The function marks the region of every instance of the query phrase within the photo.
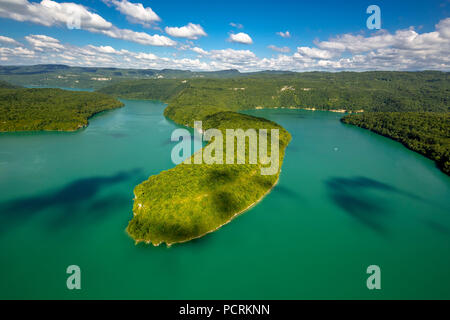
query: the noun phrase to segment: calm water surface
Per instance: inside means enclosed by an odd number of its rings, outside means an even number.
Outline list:
[[[83,298],[220,299],[381,298],[450,298],[450,179],[436,168],[432,162],[392,141],[361,129],[341,124],[337,113],[292,110],[262,110],[247,112],[277,121],[292,133],[293,139],[287,150],[279,185],[257,206],[216,232],[201,239],[169,248],[135,245],[124,230],[132,215],[133,187],[150,176],[172,167],[170,134],[177,127],[163,117],[164,103],[145,101],[125,101],[125,108],[99,114],[91,120],[88,128],[74,133],[17,133],[0,135],[0,298],[49,298],[72,299]],[[380,265],[382,273],[382,290],[375,292],[366,289],[366,267],[372,264]],[[66,268],[74,263],[82,269],[82,291],[66,290]]]

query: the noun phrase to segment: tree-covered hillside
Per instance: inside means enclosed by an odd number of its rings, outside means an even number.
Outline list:
[[[450,113],[412,112],[401,113],[399,112],[371,112],[362,114],[345,116],[342,120],[345,123],[352,124],[372,131],[398,141],[410,149],[420,153],[436,162],[437,166],[444,172],[450,175]]]
[[[108,86],[97,91],[103,93],[118,96],[128,99],[141,99],[143,100],[147,99],[167,101],[178,94],[183,90],[188,87],[187,81],[173,80],[160,79],[156,80],[139,80],[126,82],[122,82]]]
[[[151,69],[130,69],[90,67],[72,67],[65,65],[45,64],[47,65],[15,66],[0,66],[0,80],[4,80],[14,84],[23,86],[54,87],[91,88],[96,89],[116,83],[120,81],[135,79],[180,79],[199,78],[203,77],[210,78],[223,78],[236,77],[240,75],[239,71],[235,70],[228,70],[213,72],[194,72],[186,70],[179,70],[165,69],[161,70]]]
[[[168,80],[158,85],[158,80],[127,81],[99,90],[119,97],[130,98],[136,96],[162,100],[169,103],[163,114],[179,124],[193,126],[193,121],[202,120],[219,112],[261,108],[309,108],[318,110],[365,111],[364,115],[353,115],[344,119],[345,123],[352,123],[400,141],[408,147],[436,161],[442,170],[448,173],[448,116],[450,105],[450,82],[449,73],[429,71],[430,72],[370,72],[356,73],[352,72],[332,73],[313,72],[309,73],[276,73],[264,72],[231,79],[195,79],[183,80],[184,87],[179,86],[181,80]],[[178,89],[167,90],[165,97],[160,91],[165,87]],[[399,122],[395,125],[391,125],[394,118]],[[154,86],[158,87],[158,92],[153,94]],[[172,81],[174,86],[168,85]]]
[[[254,74],[249,77],[241,77],[229,79],[195,79],[183,80],[184,88],[173,92],[167,91],[167,98],[162,100],[170,103],[166,115],[172,117],[179,118],[179,122],[185,124],[186,119],[198,114],[200,108],[208,106],[225,110],[264,108],[311,108],[323,110],[372,111],[426,111],[445,112],[449,111],[450,83],[448,73],[434,72],[420,72],[416,73],[396,72],[381,72],[349,73],[345,72],[336,74],[324,73],[292,73],[269,76],[265,73]],[[146,97],[150,99],[161,99],[161,93],[153,95],[152,90],[159,80],[125,81],[99,91],[126,98],[141,97]],[[164,86],[168,86],[168,82],[172,81],[177,88],[181,89],[179,80],[165,80]],[[176,114],[177,105],[183,106],[183,116]]]
[[[121,107],[123,104],[115,98],[99,93],[66,91],[59,89],[25,89],[0,89],[0,132],[19,131],[51,130],[66,131],[73,131],[85,126],[88,124],[88,118],[95,114],[105,110]]]
[[[16,86],[4,81],[0,81],[0,89],[11,89],[18,88],[20,87]]]

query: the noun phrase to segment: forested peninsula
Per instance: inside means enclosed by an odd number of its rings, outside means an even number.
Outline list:
[[[450,176],[450,113],[420,112],[407,112],[403,113],[397,112],[372,112],[356,115],[347,115],[340,120],[345,123],[355,125],[372,131],[379,134],[400,142],[408,148],[421,154],[435,161],[437,166],[446,174]]]
[[[279,168],[275,175],[261,175],[261,167],[264,166],[259,160],[257,164],[198,164],[188,164],[182,163],[171,169],[152,176],[146,181],[137,186],[134,191],[135,196],[133,209],[134,217],[129,223],[127,230],[131,237],[138,242],[142,241],[156,245],[163,243],[170,245],[200,237],[219,228],[256,203],[266,195],[277,182],[280,172],[285,149],[291,138],[290,134],[280,126],[268,120],[232,112],[219,112],[203,118],[203,129],[220,129],[225,137],[225,129],[250,129],[279,129],[280,140],[279,159]],[[226,145],[224,140],[223,144],[224,156],[226,152]],[[272,139],[268,133],[268,140]]]
[[[100,92],[130,99],[156,99],[169,103],[163,114],[180,125],[193,127],[194,121],[202,120],[205,128],[233,129],[242,128],[279,128],[281,132],[280,159],[281,165],[285,149],[291,138],[289,133],[278,125],[267,120],[240,114],[240,110],[270,108],[297,108],[346,112],[393,113],[394,111],[411,115],[434,112],[444,117],[448,109],[449,83],[447,74],[438,72],[406,73],[389,72],[345,73],[334,74],[320,73],[271,75],[263,73],[245,78],[215,79],[160,79],[127,81],[102,88]],[[180,165],[152,177],[135,188],[134,216],[127,228],[128,233],[137,242],[174,244],[196,238],[215,230],[260,200],[277,182],[279,173],[275,176],[260,176],[257,165]],[[429,125],[443,119],[438,116],[429,118]],[[366,113],[352,116],[343,121],[351,123],[349,119],[358,119]],[[424,144],[433,142],[427,139]],[[437,131],[432,133],[439,136]]]
[[[214,98],[217,90],[228,91],[228,88],[220,88],[221,83],[211,91],[205,89],[197,96],[197,91],[191,92],[189,83],[178,81],[177,86],[171,81],[148,80],[136,82],[135,91],[132,84],[126,84],[122,89],[127,91],[126,97],[151,98],[163,100],[170,104],[163,113],[169,118],[181,125],[193,127],[194,121],[203,121],[203,131],[212,128],[221,130],[224,136],[226,129],[267,129],[269,142],[271,129],[279,129],[279,169],[275,175],[260,175],[262,165],[260,161],[256,164],[197,164],[188,164],[182,163],[171,169],[152,176],[146,181],[137,186],[134,191],[135,196],[133,209],[134,215],[127,228],[129,235],[138,242],[157,244],[165,243],[169,246],[175,243],[185,242],[202,236],[216,230],[261,200],[274,186],[278,181],[285,150],[291,138],[290,134],[285,129],[273,122],[265,119],[242,114],[235,111],[247,109],[245,102],[237,102],[232,99],[232,95],[222,95],[220,101]],[[105,88],[104,92],[113,93],[114,88]],[[202,98],[190,101],[191,94]],[[223,146],[224,157],[226,152],[226,145],[224,140]],[[236,92],[233,88],[230,92]]]
[[[18,88],[3,82],[0,85],[0,132],[29,131],[74,131],[88,125],[88,119],[94,115],[105,110],[109,110],[123,106],[123,104],[115,98],[101,93],[68,91],[59,89],[34,89]]]

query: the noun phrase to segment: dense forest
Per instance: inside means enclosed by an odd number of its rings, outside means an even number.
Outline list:
[[[370,72],[356,73],[352,72],[332,73],[315,72],[307,73],[282,73],[264,72],[226,79],[206,79],[168,80],[160,83],[156,80],[126,81],[99,91],[126,98],[145,97],[151,99],[159,99],[170,103],[164,112],[165,116],[182,125],[192,126],[194,120],[202,120],[219,112],[261,108],[309,108],[319,110],[333,110],[356,112],[364,110],[364,114],[345,117],[344,122],[354,124],[402,142],[407,147],[436,161],[439,168],[448,173],[448,157],[449,151],[448,134],[449,128],[448,113],[450,109],[450,84],[449,72]],[[165,96],[161,92],[165,87],[171,88]],[[391,120],[398,119],[397,125]],[[170,81],[175,84],[169,86]]]
[[[19,86],[16,86],[4,81],[0,81],[0,89],[10,89],[19,88]]]
[[[207,117],[203,124],[203,129],[212,128],[221,129],[225,137],[225,129],[241,129],[245,130],[249,128],[260,129],[278,129],[280,136],[279,165],[278,172],[274,175],[261,175],[261,168],[266,166],[259,161],[255,164],[225,164],[188,164],[182,163],[174,168],[153,176],[136,187],[134,191],[135,197],[133,210],[134,216],[127,228],[128,233],[138,242],[143,241],[157,245],[164,242],[168,245],[193,239],[215,230],[232,219],[236,215],[258,201],[274,186],[278,179],[285,149],[291,138],[290,134],[280,126],[273,122],[268,120],[234,112],[219,112]],[[223,149],[225,158],[226,144],[224,140]]]
[[[175,96],[188,87],[187,81],[160,79],[157,80],[141,80],[122,82],[108,86],[99,90],[99,92],[111,95],[119,96],[128,99],[138,99],[142,100],[149,99],[155,100],[168,101]]]
[[[391,72],[344,73],[335,74],[323,73],[291,73],[279,75],[256,74],[252,77],[242,77],[227,79],[208,79],[166,80],[161,83],[157,80],[127,81],[101,89],[98,91],[124,98],[138,98],[160,99],[170,104],[165,114],[179,123],[188,124],[188,119],[203,118],[203,112],[208,113],[219,111],[262,108],[312,108],[320,110],[373,111],[395,111],[399,112],[426,111],[449,112],[450,80],[447,73],[433,72],[405,73]],[[167,87],[167,94],[160,92]],[[156,87],[158,92],[153,94]]]
[[[438,167],[447,174],[450,175],[450,113],[414,112],[407,112],[403,113],[397,112],[372,112],[368,113],[353,115],[348,115],[341,119],[342,122],[355,125],[372,131],[400,142],[407,147],[435,161]]]
[[[233,78],[213,79],[166,80],[162,82],[155,80],[126,81],[99,90],[113,95],[126,98],[144,97],[150,99],[158,99],[168,102],[169,106],[164,111],[164,115],[182,125],[192,126],[194,120],[202,120],[219,112],[261,108],[309,108],[317,110],[336,110],[350,112],[364,111],[366,115],[355,115],[345,117],[343,121],[361,126],[399,141],[409,148],[437,161],[438,167],[448,174],[447,164],[449,151],[448,136],[449,127],[447,114],[450,110],[450,82],[449,73],[430,71],[425,72],[364,72],[360,73],[350,72],[333,73],[315,72],[304,73],[284,72],[262,72],[242,75]],[[398,119],[398,125],[388,125],[390,117]]]
[[[120,107],[124,104],[112,97],[99,93],[67,91],[59,89],[26,89],[22,88],[14,89],[10,89],[0,88],[0,132],[19,131],[51,130],[66,131],[73,131],[85,126],[88,124],[88,118],[102,111]]]
[[[89,88],[96,89],[116,83],[121,81],[135,79],[184,79],[204,77],[209,78],[216,78],[235,77],[240,75],[239,71],[235,70],[226,70],[214,72],[195,72],[184,70],[179,70],[165,69],[161,70],[151,69],[128,69],[110,68],[88,67],[71,67],[66,65],[47,64],[43,65],[19,66],[0,66],[0,80],[4,80],[14,84],[23,86],[54,87]]]

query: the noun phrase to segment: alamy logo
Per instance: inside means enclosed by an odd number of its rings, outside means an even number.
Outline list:
[[[377,29],[377,30],[381,29],[381,10],[379,6],[375,5],[371,5],[367,8],[366,13],[372,15],[368,17],[366,24],[368,29],[373,30],[373,29]]]
[[[191,154],[191,133],[186,129],[177,129],[172,133],[171,140],[175,142],[180,141],[173,149],[171,155],[172,162],[175,164],[211,164],[261,164],[261,175],[273,175],[278,173],[279,167],[279,129],[270,129],[270,135],[267,129],[248,129],[244,131],[243,129],[225,129],[225,141],[221,130],[215,129],[209,129],[203,132],[201,120],[194,123],[194,149],[199,151],[194,153],[193,157],[185,157]],[[202,141],[210,142],[206,147],[202,149]],[[269,135],[270,137],[270,148],[268,145]],[[226,150],[224,155],[224,144]]]
[[[70,14],[66,22],[66,24],[67,28],[71,30],[76,29],[81,29],[81,16],[79,12],[70,12]]]
[[[67,267],[66,273],[71,275],[67,278],[66,284],[68,289],[71,290],[75,290],[73,289],[80,290],[81,288],[81,270],[79,266],[75,265],[70,265],[72,266]]]
[[[379,266],[375,265],[372,265],[367,268],[367,274],[371,274],[370,275],[367,280],[366,284],[368,289],[370,290],[374,290],[375,289],[380,290],[381,288],[381,271]]]

